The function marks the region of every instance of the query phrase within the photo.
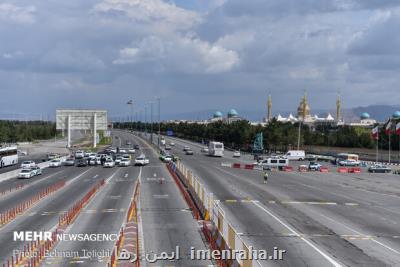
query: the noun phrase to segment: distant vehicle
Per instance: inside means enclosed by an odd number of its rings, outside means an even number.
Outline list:
[[[62,165],[61,160],[57,159],[54,159],[49,162],[49,167],[54,167],[52,168],[56,167],[60,167]]]
[[[18,148],[17,153],[19,156],[26,156],[27,155],[27,151],[19,150]]]
[[[350,160],[342,160],[337,163],[341,166],[350,166],[354,167],[355,166],[359,166],[360,164],[360,162],[352,159],[348,159]]]
[[[89,157],[90,156],[90,152],[88,151],[84,151],[84,157]]]
[[[34,172],[34,174],[35,176],[40,175],[42,174],[42,170],[39,166],[35,166],[30,169]]]
[[[130,160],[131,159],[131,155],[127,154],[123,154],[122,157],[123,158],[129,159]]]
[[[135,159],[135,165],[141,166],[145,166],[145,165],[149,164],[149,160],[144,156],[146,155],[141,155]]]
[[[240,151],[234,151],[233,156],[234,157],[241,157],[241,155]]]
[[[188,148],[185,152],[186,155],[193,155],[194,154],[193,150],[189,149]]]
[[[137,150],[140,149],[139,145],[135,145],[134,148],[135,149]]]
[[[119,165],[120,161],[121,163],[122,157],[123,156],[120,156],[116,157],[115,161],[114,161],[116,165]]]
[[[209,151],[208,153],[210,156],[221,157],[224,155],[224,144],[220,142],[211,141],[210,143],[209,141],[209,148],[208,146]]]
[[[171,146],[175,146],[175,143],[174,142],[170,142],[169,145]]]
[[[340,165],[339,163],[340,161],[344,161],[349,160],[358,162],[359,160],[359,156],[356,154],[342,153],[338,153],[340,154],[337,154],[335,161],[335,163]]]
[[[317,156],[316,155],[308,154],[305,156],[305,160],[313,161],[317,160]]]
[[[208,153],[209,151],[208,147],[203,147],[202,149],[201,147],[201,152],[204,153]]]
[[[72,157],[70,157],[66,159],[63,163],[65,166],[74,166],[75,164],[75,159]]]
[[[132,144],[131,141],[127,140],[126,143],[126,145],[131,145]]]
[[[263,160],[260,164],[263,168],[265,170],[269,168],[282,168],[286,166],[289,166],[289,159],[285,158],[282,158],[274,157],[272,158],[268,158]]]
[[[107,168],[111,168],[115,166],[115,162],[110,158],[107,158],[105,162],[104,163],[103,167]]]
[[[117,153],[117,149],[113,147],[111,147],[109,148],[110,152],[115,153]]]
[[[49,153],[47,156],[47,160],[51,160],[56,159],[60,157],[60,155],[55,153]]]
[[[31,168],[37,165],[36,164],[34,161],[30,160],[28,161],[23,161],[20,167],[23,168]]]
[[[305,159],[305,151],[303,150],[289,150],[285,155],[286,158],[290,160],[300,160],[300,161]]]
[[[171,146],[167,145],[165,146],[165,150],[171,150]]]
[[[87,164],[87,160],[83,159],[78,159],[76,163],[76,166],[79,167],[85,167],[89,164]]]
[[[391,168],[385,165],[381,164],[375,164],[373,165],[368,168],[368,172],[375,173],[390,173],[392,171]]]
[[[94,160],[96,158],[97,154],[95,153],[91,153],[90,152],[89,157],[92,161],[92,158]]]
[[[135,149],[131,148],[133,149],[128,149],[128,153],[134,154],[136,152]]]
[[[127,153],[127,150],[122,148],[119,150],[119,153]]]
[[[161,139],[160,143],[161,141],[161,145],[165,146],[166,144],[166,143],[165,139]]]
[[[190,147],[188,146],[184,146],[183,151],[191,150],[190,149]]]
[[[310,162],[308,166],[308,169],[314,171],[319,171],[322,166],[321,164],[314,162]]]
[[[28,168],[24,168],[26,169],[22,169],[18,175],[18,178],[26,178],[28,179],[34,176],[35,176],[35,172],[32,169]]]
[[[167,162],[171,162],[173,160],[173,156],[169,155],[166,155],[161,157],[162,159],[162,161]]]
[[[78,159],[84,158],[84,152],[79,150],[75,152],[75,158]]]
[[[18,162],[18,157],[17,146],[13,146],[1,147],[0,145],[0,168],[17,164]]]
[[[130,159],[128,158],[122,158],[119,164],[119,166],[126,166],[126,167],[130,165],[131,163]]]

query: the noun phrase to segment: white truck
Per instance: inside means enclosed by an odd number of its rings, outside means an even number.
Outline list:
[[[223,157],[224,153],[224,144],[220,142],[210,141],[209,144],[208,151],[208,155],[210,156],[219,157]]]
[[[304,160],[305,158],[305,151],[303,150],[290,150],[285,154],[285,158],[289,159],[290,160]]]

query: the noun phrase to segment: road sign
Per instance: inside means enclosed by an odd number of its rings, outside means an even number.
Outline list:
[[[173,136],[174,135],[172,130],[167,130],[167,136]]]

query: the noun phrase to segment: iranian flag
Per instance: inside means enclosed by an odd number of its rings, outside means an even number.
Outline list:
[[[385,133],[386,135],[390,135],[391,133],[391,121],[389,121],[386,126],[385,129]]]
[[[372,137],[374,140],[378,140],[379,138],[379,127],[377,126],[373,128],[371,132]]]
[[[396,125],[396,134],[399,135],[400,135],[400,123],[399,121]]]

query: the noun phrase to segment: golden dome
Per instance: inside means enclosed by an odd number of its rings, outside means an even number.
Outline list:
[[[300,118],[304,118],[308,116],[310,116],[310,110],[311,110],[308,104],[307,97],[305,93],[304,95],[297,110],[298,117]]]

